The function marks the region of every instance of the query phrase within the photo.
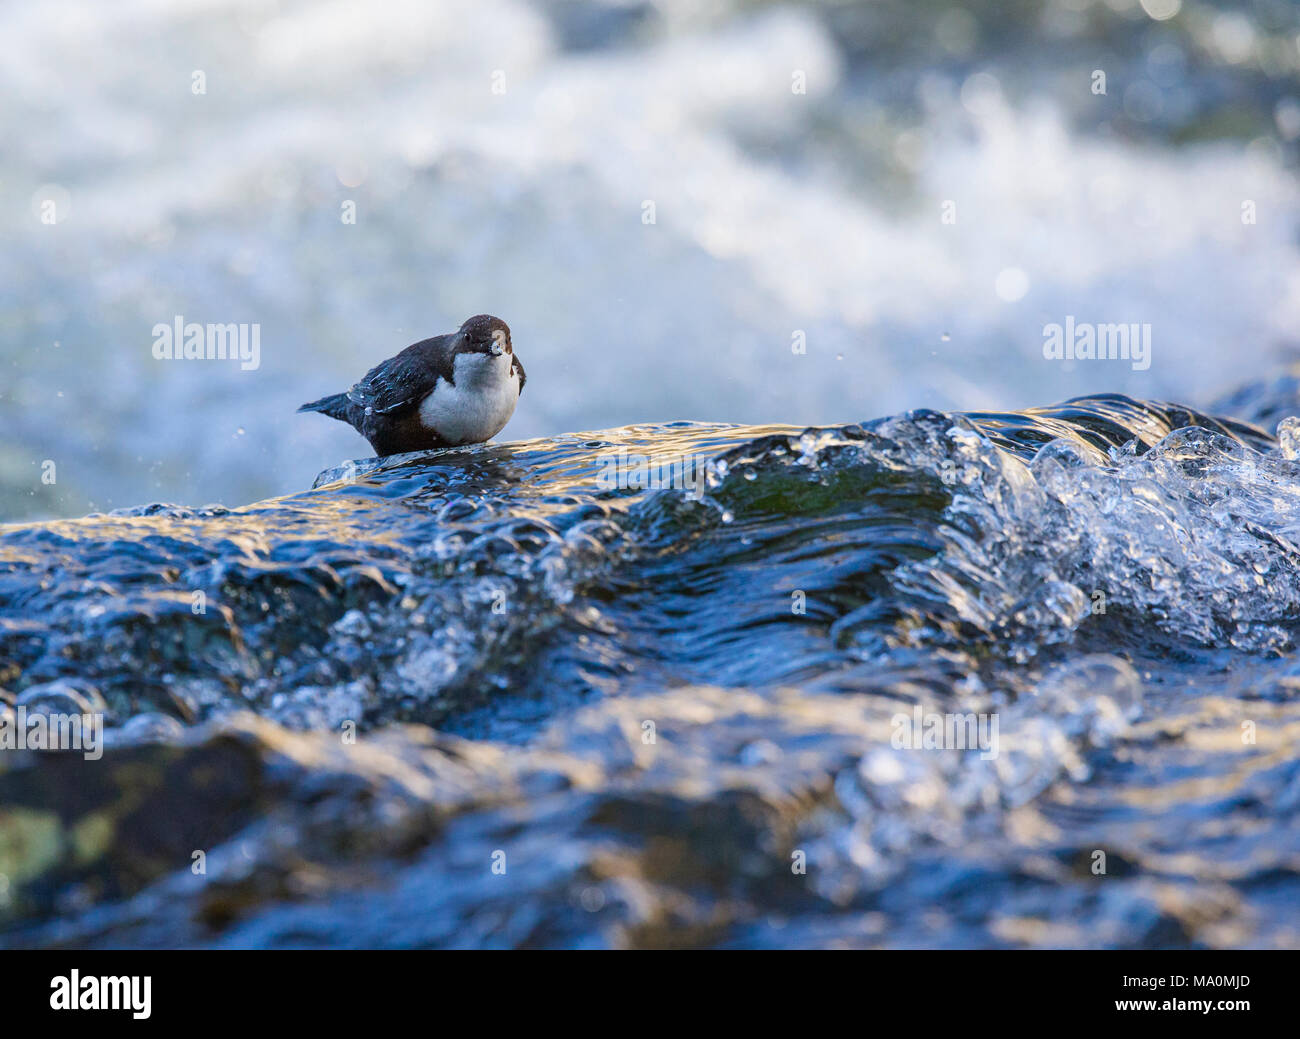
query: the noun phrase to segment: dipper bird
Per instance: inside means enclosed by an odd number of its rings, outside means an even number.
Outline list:
[[[513,352],[509,329],[503,320],[487,314],[466,319],[458,331],[419,341],[376,366],[348,390],[301,406],[299,412],[319,412],[351,425],[369,441],[378,456],[483,442],[491,438],[504,427],[512,415],[526,380],[524,368]]]

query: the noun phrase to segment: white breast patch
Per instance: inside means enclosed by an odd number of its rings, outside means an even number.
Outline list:
[[[496,356],[478,353],[458,354],[454,363],[454,386],[441,380],[419,406],[421,423],[453,446],[487,441],[504,427],[513,414],[520,392],[517,374],[512,371],[513,357],[509,352]]]

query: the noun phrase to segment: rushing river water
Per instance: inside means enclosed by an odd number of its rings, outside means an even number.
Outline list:
[[[1287,422],[1274,437],[1237,421],[1111,395],[1012,414],[921,412],[821,430],[671,423],[355,463],[322,474],[313,489],[237,509],[152,506],[0,529],[0,681],[14,710],[105,713],[104,757],[34,751],[0,754],[0,942],[11,945],[790,946],[1268,946],[1300,943],[1300,665],[1295,640],[1300,613],[1300,443]],[[955,714],[974,716],[981,743],[965,750],[917,747],[899,733]],[[1235,400],[1244,418],[1277,413],[1295,382],[1283,380]]]
[[[280,0],[0,0],[0,592],[0,946],[1300,946],[1300,443],[1296,332],[1300,324],[1300,6],[1290,0],[812,0],[388,0],[359,4]],[[382,358],[482,311],[507,319],[530,379],[505,443],[316,471],[362,448],[352,429],[293,409],[347,385]],[[159,360],[152,330],[179,322],[257,329],[258,363]],[[1045,357],[1047,328],[1073,323],[1149,330],[1141,363]],[[104,755],[4,748],[20,718],[103,717]],[[1039,410],[987,413],[1100,393],[1125,393]],[[1207,406],[1239,378],[1266,380]]]

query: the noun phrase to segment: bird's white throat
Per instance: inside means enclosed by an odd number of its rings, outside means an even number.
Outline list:
[[[513,370],[513,355],[507,352],[496,356],[482,353],[457,354],[454,364],[454,386],[442,379],[420,405],[419,413],[422,424],[452,445],[475,443],[488,440],[504,427],[513,414],[520,392],[518,377]]]

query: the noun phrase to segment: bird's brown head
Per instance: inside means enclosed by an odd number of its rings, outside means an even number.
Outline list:
[[[459,330],[462,342],[458,352],[478,352],[496,356],[512,353],[512,346],[509,328],[504,321],[492,315],[482,314],[470,318],[464,322]]]

